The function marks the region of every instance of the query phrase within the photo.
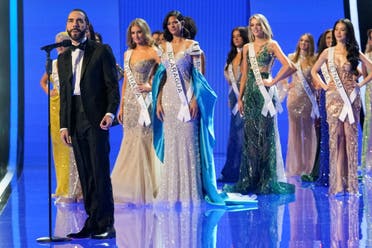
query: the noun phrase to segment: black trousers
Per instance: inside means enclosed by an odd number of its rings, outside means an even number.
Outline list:
[[[85,209],[88,216],[84,226],[97,233],[104,231],[106,227],[114,226],[114,206],[111,181],[110,176],[110,169],[109,154],[110,150],[109,139],[109,132],[93,126],[88,120],[83,109],[80,96],[73,96],[73,113],[72,142],[73,149],[76,161],[84,199]]]

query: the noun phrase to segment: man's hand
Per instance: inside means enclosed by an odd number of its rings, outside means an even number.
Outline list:
[[[101,129],[106,130],[107,130],[111,127],[113,120],[111,116],[107,114],[103,117],[103,118],[101,122],[100,121],[100,125]]]
[[[70,137],[67,129],[62,129],[60,132],[60,136],[64,144],[70,147],[72,146],[71,137]]]

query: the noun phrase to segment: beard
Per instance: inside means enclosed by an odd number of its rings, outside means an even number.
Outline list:
[[[69,36],[73,41],[77,41],[77,42],[81,40],[85,37],[86,31],[86,29],[82,30],[76,29],[71,29],[73,30],[68,30],[67,32]],[[72,33],[72,31],[79,31],[79,33]]]

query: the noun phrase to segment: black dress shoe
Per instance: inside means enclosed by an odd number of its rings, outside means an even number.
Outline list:
[[[91,236],[91,232],[88,228],[84,227],[82,228],[84,229],[80,229],[82,230],[76,233],[71,233],[67,235],[68,238],[75,239],[79,239],[90,238]]]
[[[116,236],[116,232],[114,228],[115,227],[109,227],[105,228],[101,233],[95,233],[91,235],[91,238],[94,239],[108,239],[115,238]]]

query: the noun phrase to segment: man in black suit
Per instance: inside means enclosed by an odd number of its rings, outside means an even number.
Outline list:
[[[88,216],[83,227],[80,232],[68,234],[69,238],[87,238],[102,239],[115,237],[114,220],[114,207],[111,182],[110,178],[109,145],[109,127],[111,126],[120,101],[120,96],[114,57],[107,47],[99,44],[86,38],[86,33],[89,26],[89,21],[85,12],[79,9],[75,9],[70,12],[67,20],[66,29],[71,39],[73,46],[58,57],[58,68],[60,83],[60,117],[61,137],[65,144],[72,146],[75,156],[84,199],[85,209]]]

